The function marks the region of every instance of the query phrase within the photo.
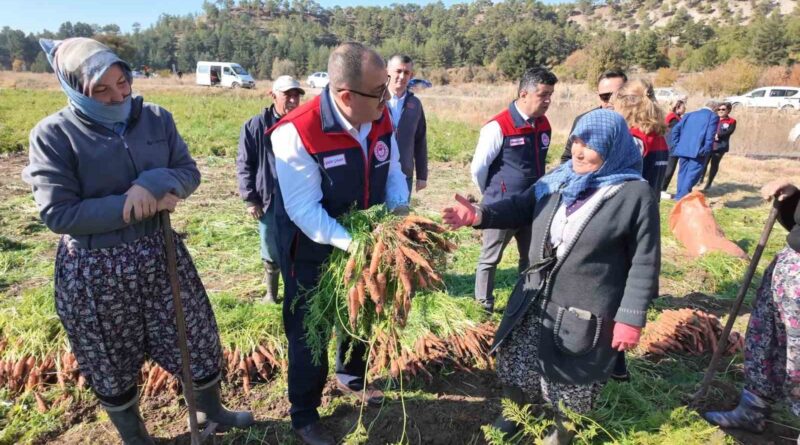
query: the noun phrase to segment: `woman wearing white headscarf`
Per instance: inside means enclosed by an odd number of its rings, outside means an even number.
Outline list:
[[[68,100],[68,106],[40,121],[30,133],[30,161],[22,176],[30,184],[44,224],[52,231],[61,235],[55,263],[55,306],[82,372],[126,444],[153,444],[139,415],[137,377],[146,356],[176,376],[181,368],[173,306],[158,211],[171,211],[200,184],[200,174],[168,111],[131,94],[131,68],[106,46],[92,39],[76,38],[62,41],[40,40]],[[245,427],[254,422],[250,412],[230,412],[221,405],[219,388],[221,348],[217,326],[206,292],[185,246],[176,235],[179,280],[186,319],[191,366],[200,420],[211,420],[225,426]]]

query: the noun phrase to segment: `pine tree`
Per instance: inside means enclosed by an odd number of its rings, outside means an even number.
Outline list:
[[[653,71],[661,67],[667,66],[667,60],[659,48],[659,42],[658,35],[653,31],[647,31],[639,34],[638,40],[635,44],[634,55],[634,60],[636,64],[649,71]]]
[[[785,63],[788,55],[787,51],[788,41],[785,34],[784,26],[784,22],[779,14],[772,14],[770,17],[755,24],[755,30],[752,43],[750,49],[750,57],[757,63],[763,65],[777,65]]]

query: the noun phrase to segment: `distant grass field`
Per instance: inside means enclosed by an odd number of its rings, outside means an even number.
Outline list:
[[[154,92],[144,95],[146,101],[156,103],[172,113],[179,131],[194,155],[235,156],[241,124],[262,110],[268,102],[250,95],[207,94],[189,95],[184,93]],[[29,132],[39,120],[65,106],[67,101],[60,91],[0,89],[0,154],[5,153],[21,152],[27,149]],[[433,161],[464,161],[471,158],[478,132],[476,126],[454,121],[446,121],[433,116],[428,120],[429,134],[429,150]]]
[[[200,164],[204,182],[194,196],[181,205],[174,215],[175,229],[186,235],[186,242],[210,294],[225,345],[246,347],[266,334],[281,337],[280,307],[259,305],[253,302],[263,291],[255,223],[247,217],[236,190],[233,158],[240,124],[266,104],[255,97],[228,95],[188,95],[176,92],[153,92],[145,97],[173,112],[179,129]],[[28,353],[40,355],[64,346],[66,341],[54,310],[52,299],[52,270],[56,237],[41,224],[28,189],[18,177],[25,158],[14,156],[0,159],[0,327],[1,334],[10,341],[3,357],[16,357]],[[632,383],[608,383],[587,425],[599,424],[595,437],[585,437],[580,443],[605,443],[675,445],[753,443],[749,438],[734,438],[709,425],[684,405],[700,379],[709,359],[671,355],[656,364],[631,352]],[[660,294],[649,314],[652,321],[664,309],[696,305],[723,315],[736,292],[747,262],[719,254],[690,259],[666,226],[672,202],[661,203],[663,258]],[[37,414],[32,396],[14,398],[0,391],[0,443],[106,443],[117,440],[101,411],[93,407],[88,391],[74,390],[71,395],[78,401],[84,400],[89,414],[76,417],[69,407],[58,405],[44,414]],[[727,159],[718,180],[720,192],[709,195],[718,222],[729,238],[752,253],[769,206],[753,198],[755,189],[764,178],[779,174],[793,175],[800,170],[800,164],[780,164]],[[471,192],[468,167],[478,132],[478,125],[456,122],[435,114],[429,117],[430,188],[413,196],[418,210],[435,215],[454,192]],[[31,90],[0,90],[0,152],[15,152],[27,144],[27,132],[41,118],[65,105],[60,92]],[[230,393],[234,406],[254,408],[257,416],[278,423],[226,434],[223,444],[295,443],[286,422],[284,378],[270,384],[256,385],[250,398]],[[447,294],[435,298],[452,299],[470,318],[482,318],[470,302],[480,239],[474,231],[463,229],[458,233],[459,248],[452,258],[445,276]],[[185,420],[174,404],[150,405],[143,411],[151,432],[168,438],[185,429]],[[741,354],[727,358],[720,375],[721,385],[711,389],[711,405],[731,402],[731,393],[742,384]],[[420,422],[434,414],[424,407],[435,402],[441,393],[418,380],[407,389],[408,416]],[[515,281],[517,252],[509,248],[498,270],[496,284],[499,306],[503,308]],[[485,443],[479,424],[448,413],[447,428],[464,443]],[[495,392],[489,396],[467,386],[461,387],[489,418],[500,410],[495,381],[489,381]],[[784,245],[785,230],[776,227],[764,255],[754,287],[769,259]],[[325,401],[325,415],[359,411],[353,400],[338,398]],[[396,390],[389,392],[392,403],[382,425],[397,425],[402,419]],[[800,423],[779,407],[775,421],[800,428]],[[343,436],[350,429],[353,417],[337,417],[336,432]],[[471,381],[447,368],[438,379]],[[49,403],[61,396],[56,387],[43,394]],[[425,443],[425,433],[407,437],[408,443]],[[399,435],[388,440],[366,439],[367,444],[399,441]],[[705,294],[707,301],[683,298],[692,293]],[[748,310],[735,326],[743,333]],[[556,159],[561,149],[554,145],[549,158]],[[349,443],[364,443],[353,436]]]

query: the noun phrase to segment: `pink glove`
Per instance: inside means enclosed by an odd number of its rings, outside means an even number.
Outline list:
[[[635,347],[639,342],[642,328],[619,322],[616,322],[614,326],[612,344],[612,348],[616,349],[619,351],[624,351]]]
[[[443,210],[443,221],[453,229],[457,229],[464,226],[473,226],[476,222],[477,215],[475,206],[464,197],[456,193],[455,198],[457,204],[452,207],[448,207]]]

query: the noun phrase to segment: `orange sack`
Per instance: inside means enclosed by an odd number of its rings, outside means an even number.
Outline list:
[[[743,258],[747,258],[747,254],[736,244],[727,239],[714,218],[712,211],[706,202],[704,195],[698,191],[694,191],[681,199],[674,207],[669,218],[669,227],[673,234],[684,246],[691,256],[697,257],[712,251],[720,251]]]

